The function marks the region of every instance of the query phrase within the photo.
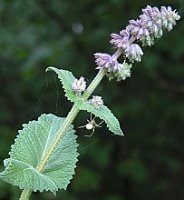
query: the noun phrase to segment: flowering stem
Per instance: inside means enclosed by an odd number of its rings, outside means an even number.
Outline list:
[[[121,49],[117,49],[116,53],[115,51],[114,54],[113,53],[112,57],[115,57],[117,60],[118,58],[122,53]]]
[[[92,94],[95,89],[99,84],[105,75],[107,70],[105,69],[101,69],[103,70],[99,70],[98,74],[96,76],[86,90],[82,97],[83,99],[87,100],[91,94]]]
[[[44,169],[52,154],[56,148],[60,141],[63,137],[68,127],[73,121],[77,115],[79,111],[78,106],[75,104],[74,104],[64,121],[58,131],[55,138],[52,143],[47,153],[48,154],[45,154],[43,158],[38,164],[36,168],[36,171],[40,172],[40,173],[44,171]],[[87,100],[92,93],[99,84],[105,75],[106,73],[106,69],[101,69],[96,76],[86,90],[82,97],[85,100]],[[30,196],[31,196],[32,190],[30,189],[24,189],[19,200],[29,200]]]
[[[176,21],[180,19],[180,17],[176,11],[172,11],[171,7],[166,7],[162,6],[160,10],[155,7],[147,6],[143,11],[138,20],[130,20],[130,22],[126,29],[121,31],[119,35],[113,33],[111,43],[114,44],[117,50],[112,56],[112,57],[106,54],[98,53],[96,55],[96,62],[98,66],[99,71],[98,73],[91,83],[82,96],[83,100],[87,100],[92,93],[99,84],[107,72],[117,72],[117,69],[118,64],[117,60],[119,56],[123,53],[126,58],[131,62],[140,61],[143,54],[141,48],[137,43],[133,44],[134,41],[137,40],[145,45],[149,46],[153,44],[155,38],[160,38],[162,35],[163,29],[171,30],[176,23]],[[63,137],[68,127],[73,121],[77,115],[79,111],[78,105],[74,104],[61,126],[58,131],[47,153],[43,157],[43,158],[38,164],[35,170],[41,173],[44,169],[52,154]],[[31,195],[32,191],[31,189],[24,189],[21,195],[19,200],[29,200]],[[124,80],[121,73],[119,77],[115,73],[115,77],[120,78],[120,80]],[[112,68],[115,66],[116,68]]]
[[[44,169],[46,165],[52,154],[56,148],[60,141],[63,137],[65,132],[68,127],[73,121],[79,111],[78,107],[74,104],[72,108],[65,119],[58,131],[55,138],[52,143],[47,153],[48,154],[45,154],[43,158],[37,166],[36,169],[39,172],[43,172]]]

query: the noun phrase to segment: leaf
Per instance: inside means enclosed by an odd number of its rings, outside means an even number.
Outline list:
[[[32,121],[27,124],[23,125],[23,130],[20,130],[18,136],[15,140],[15,143],[12,147],[10,154],[10,158],[5,161],[6,166],[5,171],[0,173],[0,178],[5,181],[9,183],[20,187],[20,189],[31,189],[35,191],[39,190],[41,192],[45,190],[54,192],[60,189],[65,189],[74,175],[74,170],[76,166],[77,158],[78,155],[77,150],[76,136],[74,132],[72,124],[67,130],[64,136],[59,142],[57,147],[54,151],[44,168],[40,173],[36,168],[38,164],[47,152],[54,139],[59,128],[65,119],[58,117],[52,114],[42,114],[38,119],[38,121]]]
[[[114,116],[110,109],[103,105],[99,108],[98,109],[93,106],[89,101],[82,101],[81,99],[80,103],[78,100],[77,104],[79,109],[82,110],[86,110],[88,112],[93,114],[103,120],[107,125],[110,131],[117,135],[123,136],[124,135],[122,130],[121,129],[118,119]]]
[[[77,102],[75,101],[80,100],[80,97],[77,96],[73,90],[72,91],[71,85],[73,82],[75,78],[71,72],[66,70],[58,69],[54,67],[49,67],[45,70],[48,71],[54,71],[58,76],[58,77],[60,80],[63,86],[64,92],[65,90],[65,95],[68,99],[69,100],[72,102]]]
[[[99,109],[97,109],[86,100],[83,99],[83,97],[80,97],[75,94],[71,88],[71,84],[74,80],[75,78],[72,73],[66,70],[58,69],[54,67],[48,67],[46,71],[52,70],[56,72],[58,74],[58,78],[59,78],[63,85],[64,90],[69,100],[77,104],[79,109],[82,110],[86,110],[86,111],[91,113],[105,121],[106,124],[110,131],[117,135],[123,136],[123,133],[120,127],[119,121],[117,119],[112,113],[110,109],[109,109],[105,106],[103,106]]]

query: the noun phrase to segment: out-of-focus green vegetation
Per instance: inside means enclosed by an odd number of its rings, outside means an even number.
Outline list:
[[[78,129],[77,126],[85,124],[88,116],[83,111],[75,121],[78,137],[80,157],[74,178],[66,191],[59,191],[56,197],[49,193],[34,193],[31,199],[93,200],[164,200],[184,200],[184,175],[183,171],[184,163],[184,55],[184,31],[183,18],[173,30],[165,35],[151,48],[146,48],[142,62],[135,64],[131,78],[124,82],[109,81],[105,78],[95,93],[102,95],[106,103],[113,111],[120,120],[125,133],[125,137],[112,136],[105,127],[96,129],[94,136],[90,139],[83,136],[87,133],[85,129]],[[11,146],[22,123],[26,123],[30,120],[35,119],[42,113],[50,112],[62,116],[66,115],[72,105],[66,101],[59,83],[54,73],[45,73],[45,67],[52,65],[70,70],[78,77],[84,75],[90,82],[96,73],[93,52],[114,52],[108,41],[112,32],[117,32],[125,27],[130,19],[137,18],[142,8],[148,4],[157,6],[164,5],[171,5],[179,11],[182,16],[184,12],[184,1],[178,0],[149,1],[149,0],[130,1],[120,0],[79,0],[57,0],[53,1],[39,0],[0,0],[0,83],[1,87],[0,94],[0,150],[1,172],[3,168],[3,160],[7,157]],[[0,181],[0,199],[17,200],[20,193],[19,189]]]

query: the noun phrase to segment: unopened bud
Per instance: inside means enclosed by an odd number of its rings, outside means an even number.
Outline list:
[[[93,96],[92,99],[89,100],[90,103],[97,109],[98,109],[104,104],[103,100],[101,96]]]
[[[86,80],[85,82],[84,77],[80,77],[79,79],[75,79],[73,82],[71,88],[72,86],[73,92],[74,90],[77,94],[81,94],[82,91],[83,93],[86,89]]]

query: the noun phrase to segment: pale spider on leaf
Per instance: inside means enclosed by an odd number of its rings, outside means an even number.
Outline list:
[[[95,115],[93,119],[92,114],[90,114],[90,120],[87,120],[88,123],[85,125],[80,126],[77,128],[86,128],[88,130],[92,130],[92,133],[88,135],[84,135],[87,137],[91,137],[92,136],[94,132],[96,127],[101,127],[101,125],[104,121],[99,122],[101,123],[96,123],[95,118],[96,118]]]

